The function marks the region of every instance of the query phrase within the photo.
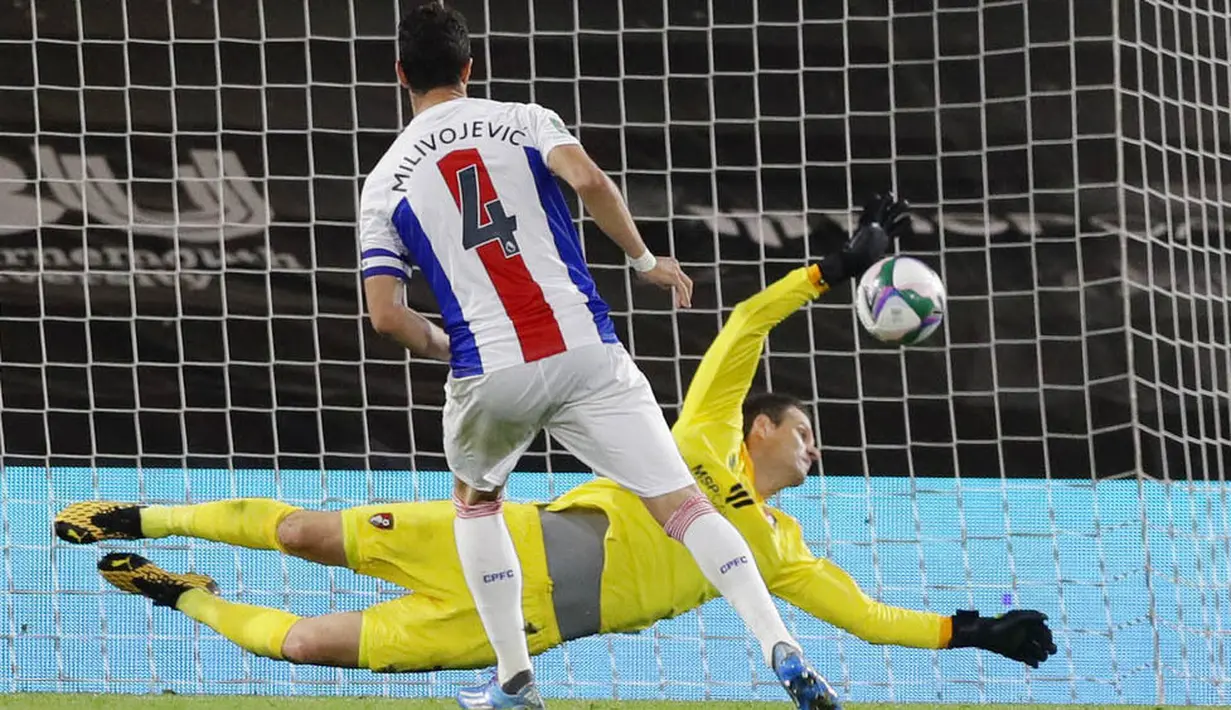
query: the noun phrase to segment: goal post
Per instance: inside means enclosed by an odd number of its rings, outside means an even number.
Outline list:
[[[703,353],[736,302],[841,244],[864,198],[889,187],[914,203],[914,234],[896,247],[933,265],[950,294],[944,329],[904,351],[876,343],[859,329],[847,286],[826,295],[773,330],[755,384],[806,400],[822,441],[822,473],[774,501],[801,521],[812,551],[843,566],[871,597],[941,613],[1034,608],[1048,613],[1060,652],[1038,671],[971,649],[939,652],[874,646],[783,604],[784,615],[820,669],[849,701],[1227,704],[1225,638],[1231,594],[1231,536],[1225,479],[1231,460],[1227,213],[1231,158],[1231,8],[1226,0],[970,0],[802,2],[768,0],[457,0],[473,31],[474,96],[551,106],[623,188],[650,248],[679,258],[697,283],[693,309],[673,310],[668,296],[638,283],[591,219],[578,219],[587,259],[618,330],[672,420]],[[353,220],[361,181],[411,114],[392,74],[399,1],[31,2],[0,10],[0,374],[0,516],[4,545],[0,611],[0,690],[438,696],[476,679],[474,671],[392,676],[289,665],[252,657],[183,617],[110,590],[93,571],[100,550],[52,542],[49,519],[72,501],[102,498],[168,503],[261,495],[316,509],[449,495],[440,424],[445,370],[375,335],[364,317]],[[732,609],[720,600],[640,633],[576,641],[535,661],[550,697],[782,700],[781,693]],[[228,598],[310,614],[362,608],[404,592],[385,583],[258,552],[172,538],[133,545],[164,566],[213,574]],[[510,483],[514,500],[546,500],[588,479],[580,462],[541,436]],[[407,287],[410,304],[433,313],[431,293],[418,277]]]
[[[1226,478],[1231,465],[1231,437],[1228,332],[1228,190],[1223,180],[1231,176],[1231,70],[1229,8],[1226,2],[1151,1],[1121,10],[1119,98],[1122,130],[1123,280],[1128,331],[1127,357],[1133,381],[1133,409],[1140,474],[1162,484],[1142,503],[1144,573],[1154,630],[1158,697],[1202,702],[1204,678],[1218,675],[1225,619],[1213,610],[1226,589],[1227,541]]]

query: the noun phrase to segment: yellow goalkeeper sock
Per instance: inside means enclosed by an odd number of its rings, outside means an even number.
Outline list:
[[[227,601],[202,589],[191,589],[181,594],[177,602],[177,609],[189,617],[208,626],[237,645],[259,656],[282,660],[282,647],[293,625],[301,619],[297,616],[282,610]]]
[[[277,527],[284,518],[299,509],[279,501],[260,498],[246,498],[177,506],[152,506],[141,509],[141,529],[145,537],[156,538],[179,535],[215,541],[247,548],[284,551],[277,538]]]

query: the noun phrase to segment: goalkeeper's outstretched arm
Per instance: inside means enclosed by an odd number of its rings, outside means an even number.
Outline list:
[[[796,269],[761,291],[738,304],[708,349],[689,387],[677,424],[678,428],[700,425],[721,424],[736,432],[741,429],[742,405],[756,371],[766,338],[773,327],[807,303],[867,268],[884,254],[891,241],[909,230],[908,203],[897,199],[893,192],[876,196],[865,205],[856,230],[842,248],[825,256],[818,263]]]
[[[761,291],[738,304],[708,349],[690,384],[677,425],[681,427],[708,422],[728,423],[735,432],[740,430],[742,403],[751,385],[766,338],[773,327],[808,302],[825,292],[826,287],[820,279],[818,266],[797,268]]]
[[[829,560],[811,559],[782,567],[775,584],[771,584],[771,592],[822,620],[841,628],[869,643],[931,649],[947,649],[973,647],[992,651],[1035,668],[1057,650],[1044,614],[1031,610],[1014,610],[997,617],[986,618],[973,611],[960,611],[951,616],[902,608],[882,603],[867,596],[843,569]]]

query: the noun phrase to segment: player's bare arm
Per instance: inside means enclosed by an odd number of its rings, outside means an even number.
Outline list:
[[[364,278],[364,291],[372,326],[377,332],[394,340],[415,355],[447,362],[450,358],[449,339],[446,333],[420,313],[406,306],[403,301],[403,284],[398,277],[387,275],[377,275]]]
[[[643,279],[665,289],[673,289],[676,303],[679,307],[690,307],[693,281],[684,273],[675,259],[668,257],[656,257],[649,252],[636,226],[635,222],[617,185],[593,160],[581,145],[565,145],[556,148],[549,153],[546,159],[549,168],[571,186],[602,231],[624,251]]]

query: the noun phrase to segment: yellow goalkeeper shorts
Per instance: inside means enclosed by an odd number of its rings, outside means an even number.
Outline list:
[[[414,672],[441,669],[470,669],[494,665],[495,659],[462,572],[453,534],[454,509],[450,500],[356,507],[342,512],[343,536],[349,567],[357,573],[383,579],[413,593],[370,607],[363,612],[359,665],[376,672]],[[553,607],[538,509],[530,505],[505,503],[505,518],[523,569],[523,606],[531,654],[538,654],[561,643]]]

